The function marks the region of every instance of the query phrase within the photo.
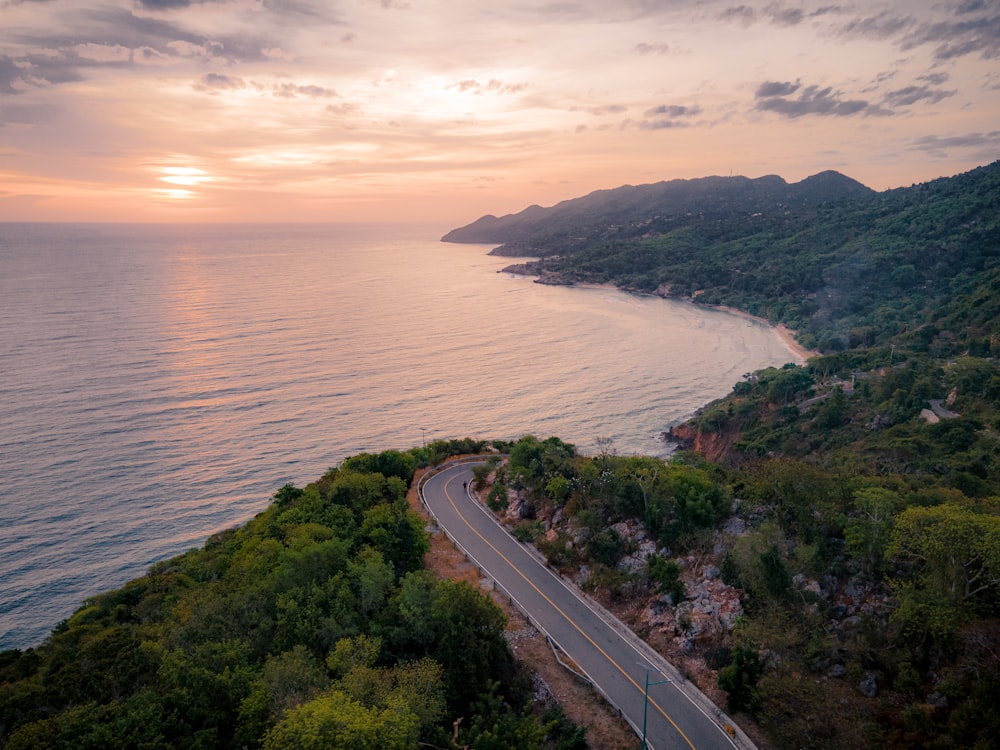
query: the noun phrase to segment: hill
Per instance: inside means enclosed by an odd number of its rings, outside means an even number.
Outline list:
[[[708,177],[691,180],[676,180],[637,186],[624,186],[610,190],[599,190],[580,198],[564,201],[550,208],[531,206],[518,213],[501,217],[485,216],[467,226],[453,230],[441,239],[447,242],[508,244],[497,254],[550,255],[550,245],[564,233],[594,235],[610,225],[639,224],[654,220],[677,219],[695,215],[723,216],[805,206],[874,195],[873,191],[857,182],[836,172],[827,171],[790,185],[781,178],[773,175],[752,179],[744,177]]]
[[[541,277],[548,283],[611,283],[627,290],[738,308],[796,329],[805,345],[830,352],[891,342],[904,343],[945,352],[986,352],[1000,305],[1000,161],[967,173],[879,194],[836,172],[825,172],[790,185],[777,176],[755,179],[713,177],[597,192],[547,209],[532,207],[510,217],[486,217],[447,234],[443,240],[457,242],[503,242],[494,253],[539,258],[511,269]]]

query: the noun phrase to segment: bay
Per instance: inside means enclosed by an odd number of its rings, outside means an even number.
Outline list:
[[[619,454],[665,452],[657,435],[729,389],[745,372],[795,359],[773,329],[725,312],[605,289],[549,287],[500,271],[510,260],[488,256],[489,247],[439,243],[444,227],[389,225],[254,225],[0,224],[0,649],[36,645],[87,597],[141,575],[150,564],[201,544],[208,535],[244,521],[265,507],[274,491],[286,482],[305,484],[351,455],[455,437],[502,438],[556,435],[592,453],[598,438],[611,438]]]

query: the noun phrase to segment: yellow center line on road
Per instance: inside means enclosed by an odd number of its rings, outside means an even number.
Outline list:
[[[488,540],[477,531],[459,510],[447,487],[455,478],[446,480],[444,488],[444,493],[455,512],[475,535],[502,559],[532,588],[554,608],[561,615],[600,653],[632,684],[645,696],[649,704],[653,705],[678,733],[692,750],[696,750],[695,746],[677,724],[657,702],[648,696],[644,687],[635,680],[573,620],[500,551]]]

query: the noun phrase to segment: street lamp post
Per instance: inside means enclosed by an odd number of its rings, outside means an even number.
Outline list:
[[[424,427],[421,427],[423,448],[423,466],[426,471],[427,465],[427,459],[426,436],[426,431]]]
[[[644,703],[643,718],[642,741],[642,750],[647,750],[648,747],[646,739],[648,700],[648,691],[650,686],[654,686],[671,682],[670,678],[650,683],[649,680],[649,670],[647,666],[645,673]]]

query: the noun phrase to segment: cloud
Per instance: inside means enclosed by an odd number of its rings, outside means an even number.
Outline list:
[[[965,0],[949,9],[954,16],[943,20],[917,20],[913,16],[884,11],[876,15],[856,18],[839,26],[834,33],[845,38],[862,38],[875,41],[881,41],[896,38],[900,48],[906,51],[928,44],[935,44],[934,57],[941,61],[978,53],[985,59],[994,59],[1000,57],[1000,14],[996,13],[993,5],[982,0]]]
[[[61,57],[42,54],[36,54],[16,58],[0,54],[0,94],[19,94],[31,88],[37,88],[62,83],[81,80],[82,76],[76,71],[80,61],[68,62]]]
[[[160,52],[149,47],[140,47],[132,52],[131,60],[135,63],[141,65],[155,66],[156,65],[169,65],[174,62],[170,57]]]
[[[660,105],[647,109],[644,113],[645,119],[635,124],[640,130],[657,130],[689,127],[692,123],[684,118],[693,118],[702,112],[701,108],[697,106],[671,105]]]
[[[209,59],[217,57],[221,58],[223,50],[219,43],[207,42],[203,44],[198,44],[182,40],[169,41],[165,46],[166,53],[182,58]]]
[[[342,102],[344,103],[332,104],[328,105],[325,109],[327,113],[337,115],[346,115],[353,114],[360,111],[360,106],[356,103]]]
[[[660,105],[649,109],[643,114],[647,117],[664,115],[672,118],[690,116],[700,113],[701,109],[698,107],[690,107],[679,105]]]
[[[252,33],[244,34],[227,32],[219,36],[208,36],[188,30],[174,22],[160,18],[136,15],[124,8],[101,6],[66,10],[62,15],[63,25],[43,26],[11,33],[6,41],[17,46],[23,51],[17,55],[0,55],[0,95],[82,80],[86,72],[100,69],[139,66],[164,66],[191,60],[227,65],[248,61],[265,61],[274,57],[278,45]],[[186,0],[145,0],[144,7],[168,8],[185,7],[191,3]],[[208,79],[199,83],[203,90],[219,88]]]
[[[600,116],[610,114],[621,114],[627,110],[626,106],[618,104],[612,104],[608,105],[604,105],[587,108],[583,110],[596,116]]]
[[[837,30],[837,34],[842,37],[853,38],[861,38],[878,41],[884,40],[899,34],[914,26],[915,22],[912,16],[900,16],[887,11],[883,11],[877,15],[854,19],[840,26]]]
[[[138,0],[139,6],[148,10],[171,10],[171,9],[188,7],[192,4],[192,0]]]
[[[338,96],[337,92],[332,89],[312,84],[303,85],[287,82],[280,83],[269,86],[253,81],[248,81],[240,77],[217,73],[207,73],[192,85],[195,90],[211,94],[216,94],[223,91],[233,91],[250,89],[262,93],[268,93],[278,98],[328,98]]]
[[[283,98],[294,98],[300,96],[311,98],[326,98],[338,96],[336,90],[314,85],[299,85],[288,83],[274,85],[273,92],[275,96]]]
[[[748,27],[759,21],[765,21],[777,26],[788,27],[800,25],[807,17],[805,11],[797,7],[786,7],[780,3],[772,2],[760,10],[748,5],[731,6],[722,11],[718,16],[720,20]],[[813,17],[841,11],[840,6],[825,6],[807,15]]]
[[[943,72],[922,75],[918,77],[918,80],[925,81],[930,84],[935,85],[940,85],[946,82],[950,79],[950,74]]]
[[[823,6],[813,11],[808,15],[811,17],[818,17],[830,14],[839,14],[844,12],[847,10],[847,6],[831,5],[829,6]]]
[[[897,77],[900,73],[899,69],[895,70],[884,71],[877,74],[870,85],[862,89],[862,93],[867,93],[879,90],[882,85],[883,84]]]
[[[995,152],[1000,146],[1000,129],[984,133],[975,132],[957,136],[939,137],[934,135],[924,136],[914,140],[911,149],[925,151],[933,153],[942,153],[948,149],[985,149]]]
[[[865,100],[844,99],[830,87],[821,88],[813,84],[803,89],[799,83],[764,82],[756,91],[756,110],[774,112],[789,118],[796,118],[809,115],[844,117],[859,114],[869,115],[876,114],[887,114],[887,112]],[[792,93],[799,93],[795,99],[789,97]]]
[[[925,44],[938,44],[933,55],[939,60],[946,60],[977,53],[984,59],[994,59],[1000,57],[1000,14],[964,20],[924,24],[907,35],[902,41],[904,51]]]
[[[745,5],[741,5],[725,9],[719,16],[720,20],[727,22],[733,22],[746,27],[752,25],[757,19],[757,13],[752,7]]]
[[[128,62],[131,57],[131,52],[129,48],[117,44],[115,45],[88,43],[84,43],[74,46],[73,51],[80,59],[102,63]]]
[[[328,14],[323,6],[304,0],[260,0],[259,4],[262,9],[277,15],[303,16],[314,17],[324,17]],[[189,8],[198,5],[206,5],[226,2],[229,0],[134,0],[135,4],[142,9],[150,11],[170,11]]]
[[[801,87],[798,82],[774,82],[764,82],[759,86],[755,95],[758,98],[789,96]]]
[[[215,73],[207,73],[197,82],[192,86],[196,90],[211,93],[215,93],[226,90],[238,90],[247,88],[249,86],[242,78]]]
[[[487,93],[509,94],[518,92],[528,88],[526,83],[509,84],[493,78],[484,84],[475,79],[467,79],[448,86],[449,89],[456,88],[461,92],[469,92],[479,95]]]
[[[257,35],[223,34],[208,36],[190,31],[175,23],[159,18],[137,16],[127,10],[119,8],[100,7],[66,14],[66,31],[23,35],[18,41],[27,46],[60,51],[65,55],[81,45],[94,45],[132,49],[146,47],[165,55],[197,55],[224,58],[227,62],[262,61],[267,59],[263,51],[279,45]]]
[[[776,4],[772,4],[766,7],[764,12],[771,20],[775,24],[781,26],[795,26],[802,22],[805,13],[799,8],[785,8],[781,7]]]
[[[989,4],[984,0],[963,0],[954,10],[955,13],[959,15],[981,11],[985,11],[989,9]]]
[[[947,91],[940,89],[933,89],[928,86],[908,86],[901,89],[889,92],[884,96],[884,102],[890,107],[903,107],[912,105],[920,101],[925,101],[929,104],[934,104],[957,93],[955,90]]]
[[[0,56],[0,93],[17,94],[21,91],[14,85],[22,80],[22,70],[17,65],[12,58],[4,56]]]
[[[647,43],[640,43],[635,45],[634,51],[641,55],[654,54],[662,55],[667,54],[671,51],[670,47],[664,43],[655,43],[651,44]]]

